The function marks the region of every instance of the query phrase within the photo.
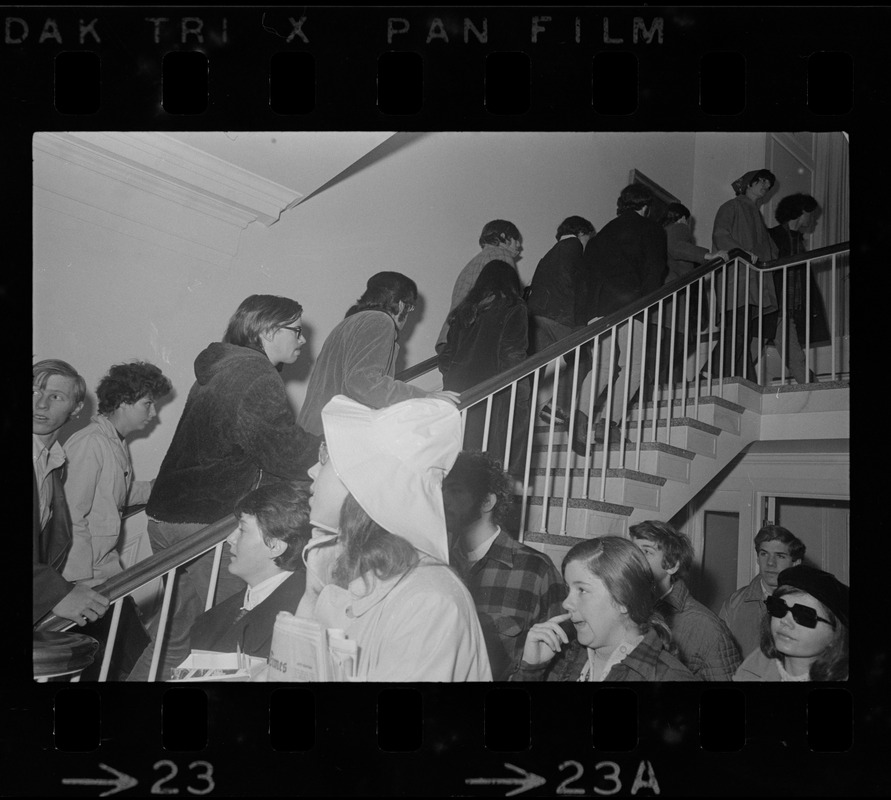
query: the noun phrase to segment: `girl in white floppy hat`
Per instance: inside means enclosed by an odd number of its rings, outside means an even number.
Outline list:
[[[317,620],[330,628],[339,628],[359,646],[358,678],[370,681],[491,681],[490,665],[473,600],[458,576],[448,566],[448,544],[441,489],[442,480],[455,461],[462,442],[460,414],[451,403],[431,398],[410,399],[376,411],[338,394],[322,410],[324,437],[317,464],[308,472],[313,481],[310,505],[314,536],[305,551],[308,587],[297,613]]]

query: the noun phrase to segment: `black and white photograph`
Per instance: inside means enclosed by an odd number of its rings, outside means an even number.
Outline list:
[[[870,29],[873,45],[885,10],[810,8],[810,25],[788,10],[691,7],[330,7],[94,7],[4,7],[8,163],[12,259],[1,299],[14,349],[30,302],[32,381],[32,653],[28,659],[18,607],[4,730],[5,794],[24,796],[203,794],[226,796],[882,795],[890,787],[876,756],[888,742],[886,643],[850,621],[850,600],[878,620],[874,554],[852,546],[852,465],[851,333],[857,319],[880,317],[877,297],[852,304],[851,262],[881,257],[871,226],[882,172],[873,129],[888,92],[867,69],[887,61],[830,22],[833,13]]]

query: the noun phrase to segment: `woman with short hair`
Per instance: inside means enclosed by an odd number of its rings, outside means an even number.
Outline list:
[[[655,610],[656,598],[653,576],[646,558],[632,542],[621,537],[604,536],[580,542],[568,552],[563,563],[563,574],[569,593],[562,606],[568,611],[532,627],[527,636],[520,668],[510,679],[520,681],[696,681],[695,677],[670,651],[670,632],[665,622]]]
[[[98,411],[89,425],[68,438],[65,447],[68,458],[65,493],[72,526],[72,543],[62,574],[66,580],[91,587],[100,584],[124,570],[118,550],[124,506],[146,503],[150,495],[152,481],[135,481],[127,438],[147,429],[156,417],[155,402],[172,391],[171,381],[152,363],[136,361],[112,366],[97,386]],[[124,598],[117,636],[117,644],[110,661],[108,680],[117,680],[127,674],[149,640],[131,599]],[[105,644],[111,619],[110,615],[85,627],[84,632]],[[103,655],[99,652],[82,676],[82,680],[98,679]]]
[[[138,361],[112,366],[97,386],[98,411],[89,425],[68,438],[65,447],[68,458],[65,492],[72,523],[72,546],[62,575],[68,580],[96,585],[123,571],[117,546],[121,528],[121,513],[124,506],[146,503],[153,487],[151,481],[135,481],[127,438],[148,428],[157,415],[155,402],[171,392],[171,383],[156,365]]]
[[[163,461],[147,507],[149,537],[155,554],[232,514],[236,500],[263,482],[307,479],[307,470],[314,462],[319,440],[299,426],[279,372],[283,365],[296,362],[306,341],[302,334],[302,306],[291,298],[254,294],[243,301],[230,319],[222,341],[210,344],[195,360],[195,378],[170,446]],[[214,552],[209,550],[177,571],[176,606],[170,613],[164,658],[159,676],[164,677],[188,655],[190,624],[203,612],[210,583]],[[244,581],[228,572],[229,550],[224,547],[214,601],[218,603],[245,587]],[[147,680],[152,654],[151,645],[143,654],[128,680]]]
[[[803,564],[786,569],[779,574],[777,589],[766,599],[767,613],[762,618],[760,647],[747,656],[733,677],[735,681],[774,681],[789,682],[848,680],[848,659],[849,589],[829,573]]]

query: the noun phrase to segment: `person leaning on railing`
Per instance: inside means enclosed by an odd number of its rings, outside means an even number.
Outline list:
[[[146,430],[156,417],[155,400],[168,394],[173,386],[157,366],[145,361],[113,365],[97,385],[98,411],[89,425],[72,435],[65,444],[69,462],[65,485],[65,493],[72,522],[72,545],[63,573],[67,580],[93,587],[121,572],[123,568],[118,550],[121,527],[121,511],[125,506],[145,503],[149,499],[152,485],[150,481],[135,481],[126,437]],[[149,641],[131,596],[123,600],[117,635],[117,643],[110,664],[109,678],[114,680],[128,673]],[[103,643],[107,640],[111,618],[107,616],[82,631]],[[81,674],[82,681],[98,678],[101,658],[98,654],[92,665]]]
[[[229,321],[223,341],[210,344],[195,360],[196,383],[192,387],[172,442],[163,461],[147,507],[149,537],[155,554],[233,513],[236,500],[263,481],[306,480],[308,467],[315,461],[319,440],[298,425],[278,370],[284,365],[296,362],[305,343],[300,322],[303,308],[296,300],[268,295],[252,295],[243,301]],[[178,571],[175,597],[159,675],[164,676],[188,655],[189,628],[204,608],[211,577],[214,553],[210,550]],[[229,553],[224,547],[215,599],[217,603],[246,588],[244,581],[228,572]],[[148,645],[127,680],[147,680],[154,646]],[[149,631],[157,638],[157,623]]]

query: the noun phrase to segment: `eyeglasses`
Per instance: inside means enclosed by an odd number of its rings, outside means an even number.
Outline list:
[[[793,619],[796,623],[804,627],[812,629],[816,627],[818,621],[824,622],[834,628],[835,626],[830,621],[819,616],[814,608],[800,604],[795,604],[790,607],[782,598],[770,596],[766,599],[766,605],[768,613],[773,617],[782,619],[791,611]]]
[[[320,464],[324,466],[329,460],[329,454],[325,440],[320,443],[318,454],[318,460]]]
[[[302,326],[279,326],[283,329],[289,330],[295,333],[298,338],[300,338],[302,334],[302,330],[303,330]]]

